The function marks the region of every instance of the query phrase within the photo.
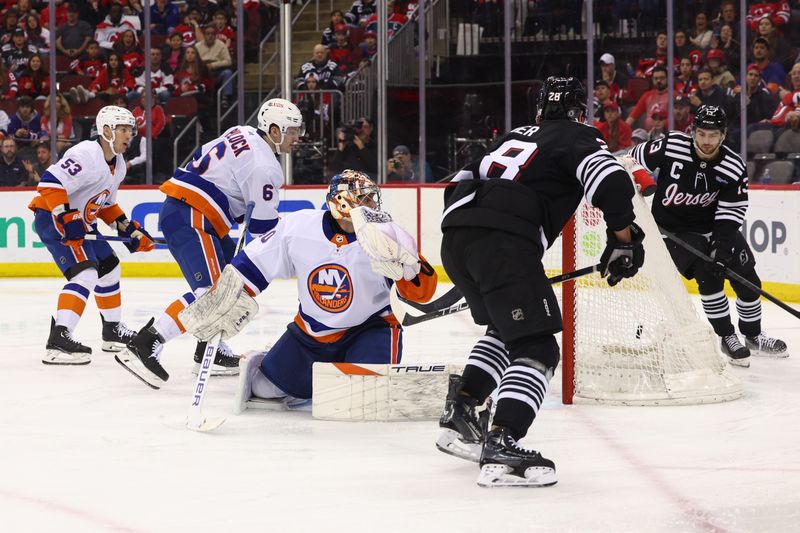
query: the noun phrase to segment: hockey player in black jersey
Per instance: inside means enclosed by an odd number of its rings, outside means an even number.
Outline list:
[[[628,174],[607,149],[599,131],[584,124],[586,95],[577,78],[548,78],[540,93],[535,125],[517,128],[497,141],[480,160],[473,162],[458,173],[446,189],[443,222],[442,261],[449,276],[464,295],[476,323],[487,326],[487,332],[472,349],[463,376],[453,376],[440,426],[444,429],[436,447],[445,452],[481,463],[478,485],[542,486],[557,483],[554,462],[517,443],[527,432],[543,402],[561,354],[554,335],[562,330],[562,320],[556,297],[546,277],[541,260],[585,195],[588,202],[602,210],[608,227],[608,241],[600,263],[610,286],[635,275],[644,262],[643,232],[635,223],[631,199],[635,191]],[[475,411],[499,387],[492,428],[484,428]]]
[[[724,292],[725,268],[729,268],[759,287],[761,283],[756,271],[753,253],[740,232],[748,204],[746,166],[737,153],[723,145],[727,127],[726,115],[720,107],[704,105],[696,113],[691,135],[672,131],[663,138],[637,145],[630,154],[651,173],[658,171],[657,189],[653,201],[652,213],[658,225],[715,260],[714,265],[704,262],[667,238],[665,243],[678,270],[685,278],[697,280],[704,311],[715,332],[721,339],[721,348],[733,364],[748,367],[751,353],[775,357],[787,357],[786,344],[781,340],[767,336],[761,329],[761,307],[759,294],[733,279],[729,280],[737,298],[736,302],[739,330],[745,337],[744,346],[736,334],[730,317],[728,300]]]

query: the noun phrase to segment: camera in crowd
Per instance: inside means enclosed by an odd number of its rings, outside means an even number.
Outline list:
[[[362,132],[363,128],[363,121],[352,121],[344,124],[336,130],[337,141],[348,143],[353,142],[356,135]]]

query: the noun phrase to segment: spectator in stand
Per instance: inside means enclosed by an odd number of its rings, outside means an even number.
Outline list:
[[[595,84],[593,104],[595,120],[601,121],[605,121],[605,117],[603,111],[604,105],[611,103],[618,103],[618,100],[612,98],[609,83],[605,80],[596,80]]]
[[[394,0],[387,0],[387,10],[388,14],[387,23],[387,39],[391,39],[395,32],[396,32],[406,23],[408,19],[404,13],[401,5]],[[372,31],[377,33],[378,29],[377,16],[377,12],[369,17],[365,29],[368,31]]]
[[[203,27],[211,23],[213,15],[217,10],[217,3],[209,0],[191,0],[189,3],[189,10],[196,10],[199,16],[197,19],[198,24]]]
[[[123,64],[130,72],[132,76],[136,77],[144,70],[144,56],[140,48],[138,47],[135,32],[132,30],[125,30],[119,34],[119,37],[114,45],[113,50],[118,53]]]
[[[720,37],[722,36],[722,28],[727,25],[732,31],[731,37],[734,39],[738,39],[739,34],[738,29],[739,28],[737,11],[739,3],[734,0],[724,0],[721,5],[719,15],[712,21],[712,30],[714,35]]]
[[[668,115],[667,108],[660,105],[661,104],[657,104],[652,108],[650,117],[652,121],[652,126],[648,133],[648,140],[654,140],[665,136],[667,131],[667,121]]]
[[[45,67],[43,59],[40,55],[36,54],[30,58],[27,68],[20,74],[18,79],[19,87],[19,94],[31,97],[34,100],[46,98],[50,92],[50,77]]]
[[[426,161],[424,180],[419,173],[419,158],[413,157],[408,147],[404,145],[396,145],[393,150],[393,157],[387,161],[387,173],[386,178],[387,182],[414,183],[423,183],[433,181],[432,169]]]
[[[17,78],[13,73],[9,71],[4,62],[0,61],[0,100],[13,100],[17,98],[19,87]]]
[[[69,3],[67,9],[67,19],[65,24],[58,27],[57,32],[56,49],[62,54],[72,59],[77,59],[85,52],[92,39],[94,31],[92,27],[85,21],[79,19],[79,9],[77,3]]]
[[[725,64],[731,66],[735,72],[738,72],[740,45],[739,41],[734,38],[734,33],[731,26],[726,24],[721,27],[719,35],[712,36],[711,48],[723,51]]]
[[[111,5],[108,15],[105,20],[96,26],[94,39],[98,42],[101,49],[111,51],[121,34],[127,30],[136,30],[131,22],[123,19],[123,10],[121,5],[116,3]]]
[[[706,64],[712,75],[713,83],[723,89],[731,89],[737,85],[735,78],[727,68],[725,64],[725,55],[720,49],[709,49],[706,55]]]
[[[335,30],[338,24],[345,23],[344,15],[342,11],[337,8],[330,13],[330,23],[323,31],[321,40],[321,44],[327,47],[333,43]]]
[[[362,66],[372,59],[377,54],[377,38],[375,32],[366,32],[363,37],[362,41],[359,45],[359,51],[362,57],[361,66]]]
[[[746,18],[747,25],[752,32],[757,32],[759,23],[762,18],[766,17],[770,18],[774,25],[781,29],[788,25],[791,17],[791,10],[788,2],[784,1],[772,2],[755,3],[750,6]]]
[[[221,106],[226,109],[230,106],[233,93],[233,83],[226,83],[233,75],[231,68],[232,62],[230,54],[226,45],[217,39],[217,33],[213,24],[209,24],[204,27],[203,33],[204,39],[197,44],[196,48],[202,61],[204,62],[209,71],[211,78],[216,80],[216,87],[221,87],[222,97]]]
[[[26,36],[28,43],[36,47],[40,56],[46,59],[49,55],[50,51],[50,39],[49,30],[40,26],[38,16],[36,15],[27,15],[26,18],[27,23],[26,28]]]
[[[165,65],[174,72],[178,69],[182,61],[184,52],[182,36],[180,32],[173,32],[169,37],[166,44],[162,48],[162,57]]]
[[[95,40],[90,40],[85,52],[81,57],[70,62],[70,67],[71,71],[77,74],[93,78],[97,78],[105,67],[105,63],[100,52],[99,44]],[[72,101],[77,101],[74,97]]]
[[[40,117],[38,113],[33,107],[33,100],[27,96],[20,96],[17,101],[17,112],[11,116],[7,131],[8,135],[12,137],[18,142],[28,146],[39,138],[41,129]]]
[[[800,62],[793,65],[789,73],[789,82],[787,86],[788,88],[781,87],[779,90],[779,95],[781,99],[785,97],[786,94],[800,91]]]
[[[93,29],[103,22],[108,14],[110,9],[110,4],[103,0],[90,0],[87,2],[75,2],[78,4],[79,8],[80,19],[86,21]]]
[[[297,105],[303,115],[307,136],[312,139],[319,139],[329,123],[332,98],[330,93],[303,93],[298,96],[294,103]],[[316,91],[320,89],[315,72],[309,72],[306,76],[304,84],[299,87],[301,90]]]
[[[708,17],[706,13],[702,11],[698,11],[695,16],[695,22],[694,27],[689,37],[690,43],[696,48],[702,51],[704,51],[709,48],[713,33],[709,25]]]
[[[35,152],[36,158],[34,163],[26,159],[22,160],[23,165],[28,175],[28,178],[24,185],[29,186],[36,186],[39,182],[41,177],[52,163],[52,156],[49,142],[40,141],[35,144]]]
[[[172,70],[167,66],[162,63],[162,56],[161,49],[157,47],[152,47],[150,52],[151,56],[151,85],[154,96],[159,104],[165,104],[171,97],[174,90],[174,80]],[[143,94],[145,85],[145,72],[143,71],[135,81],[138,93]]]
[[[679,58],[688,57],[689,53],[694,49],[688,42],[688,39],[685,31],[681,30],[676,30],[674,37],[674,48],[673,52],[674,56]]]
[[[626,119],[627,124],[632,127],[641,116],[645,116],[644,128],[649,131],[652,127],[651,111],[656,104],[660,104],[662,108],[667,106],[670,95],[667,86],[667,72],[664,66],[658,65],[653,68],[651,80],[652,89],[644,93]]]
[[[193,46],[188,46],[185,50],[181,63],[174,76],[175,90],[173,96],[193,96],[198,104],[198,118],[206,136],[210,135],[212,130],[212,120],[211,95],[213,91],[214,84],[210,77],[206,64],[200,58],[197,49]]]
[[[56,101],[57,130],[57,149],[59,153],[63,153],[67,149],[76,142],[76,134],[73,128],[73,121],[69,104],[61,94],[57,92]],[[51,135],[50,132],[50,97],[48,96],[45,101],[41,121],[40,139],[49,139]]]
[[[632,132],[632,144],[635,146],[649,140],[649,136],[647,131],[642,128],[638,128]]]
[[[757,35],[766,39],[770,46],[769,61],[780,63],[785,68],[789,68],[793,61],[795,54],[792,53],[792,47],[776,28],[772,20],[765,15],[758,23]]]
[[[713,74],[708,67],[704,67],[698,74],[698,89],[692,92],[689,99],[693,114],[702,105],[717,106],[724,110],[726,114],[730,114],[730,100],[725,91],[713,82]]]
[[[614,55],[607,53],[601,55],[599,62],[601,73],[601,79],[608,83],[611,94],[611,98],[616,101],[622,96],[625,89],[627,88],[628,80],[627,76],[617,70]]]
[[[143,97],[137,106],[133,108],[132,112],[136,120],[138,132],[137,139],[133,140],[125,154],[125,158],[127,169],[127,176],[131,177],[132,181],[143,183],[145,179],[145,163],[147,159],[147,143],[144,107],[145,103]],[[152,99],[151,114],[152,144],[153,154],[167,153],[169,146],[169,140],[165,130],[166,122],[166,115],[162,106],[158,104],[158,100],[154,95]],[[163,181],[163,179],[170,170],[168,159],[165,165],[164,158],[153,157],[153,176],[159,176],[159,181]]]
[[[596,121],[595,126],[601,133],[608,146],[609,151],[613,153],[628,148],[632,145],[632,129],[626,122],[620,119],[620,107],[616,102],[612,101],[604,103],[603,109],[604,121]]]
[[[222,10],[218,10],[213,16],[212,23],[217,34],[217,40],[218,40],[225,44],[232,58],[235,58],[236,34],[232,27],[228,23],[228,19],[226,13]]]
[[[4,19],[4,23],[2,29],[0,32],[0,45],[5,45],[11,43],[14,32],[18,29],[19,19],[19,13],[17,9],[12,7],[5,12]]]
[[[662,31],[658,31],[656,38],[656,47],[654,56],[640,58],[637,64],[636,73],[636,77],[644,77],[648,78],[652,75],[653,71],[656,66],[666,66],[668,37],[666,33]]]
[[[305,77],[309,72],[313,72],[316,76],[321,89],[336,89],[341,85],[342,81],[339,75],[338,65],[328,57],[328,49],[320,44],[316,44],[313,49],[312,59],[302,65],[300,71],[295,80],[296,87],[305,82]]]
[[[757,130],[774,128],[770,122],[778,106],[779,98],[768,90],[762,80],[760,72],[756,65],[752,64],[746,68],[745,89],[747,130],[747,135]],[[729,144],[734,150],[738,151],[740,146],[740,118],[738,100],[741,96],[742,89],[740,85],[733,91],[737,96],[736,105],[732,108],[733,114],[729,119],[730,131],[727,137]]]
[[[182,38],[182,45],[184,48],[195,45],[198,37],[198,33],[201,33],[199,20],[201,16],[197,9],[192,9],[184,15],[183,20],[175,29],[174,31],[180,34]]]
[[[754,60],[753,61],[758,67],[761,72],[762,79],[766,82],[769,89],[773,92],[777,92],[783,83],[786,76],[786,72],[783,66],[779,63],[770,61],[769,57],[770,51],[770,46],[768,41],[762,37],[756,37],[753,42],[751,51]]]
[[[2,140],[2,156],[0,159],[0,186],[9,187],[25,185],[29,177],[24,164],[17,156],[17,144],[13,138],[6,138]]]
[[[27,15],[35,14],[38,18],[38,12],[32,8],[31,0],[16,0],[15,7],[19,15],[19,26],[26,30],[27,30]],[[5,4],[11,3],[11,0],[6,0]]]
[[[373,124],[368,118],[362,117],[352,126],[341,127],[336,130],[337,148],[330,162],[331,171],[338,173],[346,169],[359,170],[367,173],[374,178],[377,174],[378,155],[376,143],[372,136]]]
[[[355,0],[351,6],[350,10],[345,15],[346,20],[351,26],[366,28],[370,16],[377,13],[377,7],[374,0]]]
[[[68,6],[63,0],[55,0],[56,8],[55,16],[56,28],[63,26],[66,22],[67,18]],[[39,14],[40,24],[43,28],[49,28],[49,2],[42,2],[43,6]],[[99,0],[90,0],[87,4],[91,4],[95,2],[99,2]],[[93,27],[94,23],[90,22]]]
[[[350,44],[347,25],[343,23],[337,27],[335,34],[335,41],[329,47],[329,58],[337,64],[339,76],[345,77],[351,72],[355,71],[360,64],[361,59],[360,50]]]
[[[4,61],[11,72],[17,74],[21,72],[26,68],[31,57],[37,53],[37,48],[27,42],[24,30],[21,28],[17,28],[13,31],[11,42],[2,46],[2,52]]]
[[[181,21],[180,12],[179,8],[169,0],[156,0],[151,6],[150,27],[153,34],[162,35],[169,35],[173,30]]]
[[[694,116],[691,112],[691,107],[688,97],[681,95],[675,97],[673,108],[674,125],[673,130],[689,134],[694,120]]]
[[[687,57],[680,58],[678,73],[674,80],[676,94],[688,96],[695,90],[698,88],[691,59]]]
[[[782,99],[770,121],[771,125],[777,128],[789,128],[796,130],[800,130],[800,91],[792,93],[786,94]]]
[[[125,96],[134,90],[134,96],[139,96],[135,91],[135,80],[122,62],[120,55],[113,51],[109,54],[106,68],[102,69],[99,75],[91,84],[88,90],[82,86],[78,86],[70,90],[71,98],[75,101],[82,103],[99,96],[108,102],[113,95],[121,95]]]
[[[259,10],[261,4],[256,0],[243,0],[244,19],[240,25],[236,21],[236,12],[237,0],[231,0],[224,9],[232,27],[238,31],[244,31],[245,57],[250,57],[249,61],[257,60],[257,56],[260,38],[260,26],[261,16]]]

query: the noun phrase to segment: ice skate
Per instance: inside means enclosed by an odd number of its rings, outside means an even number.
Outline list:
[[[239,360],[239,376],[238,385],[234,400],[234,413],[239,414],[246,410],[247,404],[252,399],[252,382],[255,375],[259,370],[261,363],[267,352],[265,351],[253,351],[242,356]]]
[[[159,389],[170,377],[158,360],[158,356],[163,348],[164,338],[152,327],[154,321],[152,318],[143,329],[130,341],[125,349],[115,356],[116,361],[139,379],[152,388]]]
[[[477,482],[479,486],[486,487],[508,486],[527,487],[540,487],[554,485],[557,481],[555,467],[553,461],[545,458],[537,451],[524,448],[517,443],[506,428],[497,428],[488,433],[480,460],[481,470]]]
[[[51,317],[51,325],[49,337],[46,346],[46,354],[42,361],[43,364],[58,365],[85,365],[91,363],[91,348],[80,343],[73,338],[71,333],[66,326],[59,326],[55,324],[55,320]]]
[[[224,376],[238,375],[240,372],[240,357],[234,354],[229,346],[222,340],[217,347],[214,360],[211,369],[211,376]],[[192,372],[196,375],[199,370],[207,344],[206,342],[198,342],[194,356],[195,365]]]
[[[478,401],[460,393],[463,381],[461,375],[451,374],[449,381],[449,389],[443,413],[438,424],[443,430],[436,443],[436,447],[443,452],[470,461],[479,462],[484,432],[476,410]]]
[[[102,350],[105,352],[118,352],[124,349],[128,343],[132,340],[136,333],[121,322],[107,322],[101,315],[102,325]]]
[[[785,358],[789,356],[786,343],[779,339],[771,337],[762,332],[756,337],[746,337],[745,343],[747,347],[753,355],[775,358]]]
[[[729,358],[729,362],[733,365],[744,367],[750,367],[750,350],[746,347],[742,345],[737,335],[735,334],[725,336],[721,337],[721,348],[723,353]]]

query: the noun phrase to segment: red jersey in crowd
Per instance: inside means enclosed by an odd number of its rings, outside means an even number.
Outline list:
[[[182,45],[184,48],[189,46],[193,46],[196,44],[196,40],[195,29],[191,26],[181,23],[174,28],[173,33],[176,32],[182,33],[181,34],[183,42]]]
[[[136,71],[139,69],[143,69],[145,64],[144,61],[144,55],[137,50],[130,50],[123,53],[121,59],[126,68],[132,71]]]
[[[193,74],[190,72],[185,70],[179,72],[174,75],[175,90],[174,95],[177,96],[199,93],[210,93],[213,89],[213,82],[207,78],[201,78],[197,80],[193,79]]]
[[[796,112],[800,113],[800,91],[794,91],[796,92],[786,94],[781,100],[770,122],[773,125],[779,127],[786,127],[787,114],[791,112]]]
[[[789,23],[791,15],[791,10],[788,2],[766,2],[752,5],[749,9],[746,18],[747,23],[750,29],[754,32],[758,30],[758,23],[762,18],[767,17],[771,20],[774,26],[780,28]]]
[[[104,68],[96,79],[92,83],[89,89],[92,92],[102,92],[110,88],[115,92],[121,94],[125,94],[135,88],[135,80],[127,69],[123,69],[123,76],[114,76],[109,79],[109,68]]]
[[[97,78],[102,70],[105,68],[105,62],[98,56],[92,58],[85,54],[81,59],[75,59],[70,62],[70,70],[77,74],[88,76],[93,78]]]
[[[58,138],[68,139],[72,139],[74,135],[72,117],[68,115],[63,120],[59,120],[57,126],[57,134]],[[41,118],[41,129],[40,138],[50,137],[50,118],[43,115]]]
[[[29,96],[34,99],[40,96],[45,96],[49,95],[50,82],[49,77],[45,75],[34,78],[28,70],[25,70],[20,76],[18,80],[19,87],[18,92],[19,96]]]
[[[15,75],[10,71],[6,70],[6,78],[3,82],[4,91],[2,94],[2,98],[8,100],[15,99],[17,96],[19,88],[18,81]]]

